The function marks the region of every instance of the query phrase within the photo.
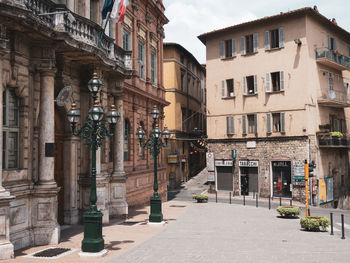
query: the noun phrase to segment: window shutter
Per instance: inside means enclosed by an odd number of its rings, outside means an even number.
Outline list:
[[[225,47],[225,42],[224,41],[220,41],[220,57],[221,59],[225,58],[225,53],[224,55]]]
[[[328,49],[331,50],[331,38],[328,34]]]
[[[271,86],[270,77],[270,73],[266,73],[265,85],[265,89],[267,93],[270,92],[271,92]]]
[[[236,57],[236,39],[232,39],[232,57]]]
[[[334,39],[334,50],[337,50],[337,42],[335,38]]]
[[[280,91],[284,91],[284,71],[280,71],[279,74],[280,72]]]
[[[284,28],[282,27],[280,28],[279,29],[279,46],[280,48],[284,47]]]
[[[282,112],[280,114],[280,131],[281,133],[285,133],[285,114],[286,113]]]
[[[245,55],[246,54],[245,47],[245,37],[243,36],[241,36],[241,55]]]
[[[247,88],[246,81],[246,77],[243,77],[242,84],[243,82],[243,95],[247,95]]]
[[[222,98],[225,98],[226,96],[226,81],[224,80],[222,80]]]
[[[232,116],[228,116],[227,118],[226,116],[227,124],[227,134],[229,135],[233,135],[234,133],[234,117]]]
[[[256,53],[258,52],[258,33],[254,33],[253,36],[253,52]]]
[[[254,133],[257,134],[257,114],[254,114]]]
[[[265,31],[265,50],[270,50],[270,31]]]
[[[242,134],[245,135],[247,134],[246,129],[246,115],[243,115],[242,118]]]
[[[235,79],[232,79],[233,91],[233,96],[235,96],[235,84],[233,83],[235,83],[234,80]]]
[[[267,113],[266,117],[267,117],[266,121],[267,120],[266,124],[267,128],[267,134],[271,134],[272,130],[271,123],[271,113]]]
[[[258,89],[256,88],[258,88],[257,81],[257,75],[254,75],[254,94],[257,94],[258,93]]]

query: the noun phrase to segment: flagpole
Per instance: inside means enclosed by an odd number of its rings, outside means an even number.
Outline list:
[[[110,19],[110,16],[111,12],[108,12],[107,15],[105,24],[103,26],[103,19],[102,21],[102,25],[103,29],[99,37],[98,42],[98,47],[101,47],[102,37],[105,31],[107,25]],[[113,0],[113,5],[115,1],[116,0]]]

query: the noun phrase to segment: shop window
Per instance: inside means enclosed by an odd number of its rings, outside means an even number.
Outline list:
[[[19,168],[19,99],[16,95],[14,89],[6,89],[3,93],[3,161],[3,169],[14,169]]]
[[[129,155],[130,149],[130,123],[128,119],[125,119],[124,122],[124,161],[130,161],[130,153]]]
[[[289,161],[272,161],[271,163],[272,167],[273,185],[273,196],[278,197],[284,197],[289,198],[292,196],[291,187],[290,188],[291,182],[291,162]]]

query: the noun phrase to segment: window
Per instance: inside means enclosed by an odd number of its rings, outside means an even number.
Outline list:
[[[187,87],[187,91],[190,95],[191,93],[191,78],[189,75],[187,78],[188,83]]]
[[[235,57],[236,55],[236,40],[234,39],[228,39],[230,40],[225,40],[220,42],[220,55],[221,59]]]
[[[234,91],[234,79],[227,79],[222,81],[222,97],[224,98],[229,97],[233,97],[235,96]]]
[[[330,72],[328,78],[329,76],[329,90],[334,90],[334,85],[333,87],[334,81],[333,74],[331,73]]]
[[[184,56],[182,55],[180,55],[180,61],[182,64],[186,64],[184,62]]]
[[[265,83],[266,87],[266,92],[274,92],[283,91],[284,89],[284,72],[282,71],[278,72],[266,73],[266,79]]]
[[[282,27],[278,29],[274,29],[269,31],[265,31],[265,50],[269,50],[273,49],[280,48],[284,47],[284,28]]]
[[[130,161],[129,148],[130,144],[129,146],[130,129],[130,124],[128,120],[126,118],[124,121],[124,161]]]
[[[195,96],[195,80],[193,77],[192,84],[192,95]]]
[[[256,119],[257,115],[255,114],[251,115],[247,115],[248,123],[248,133],[251,134],[256,134],[257,132],[257,125],[256,121],[257,121]]]
[[[157,83],[157,60],[156,53],[152,51],[151,54],[151,81],[153,85],[156,85]]]
[[[183,131],[187,130],[185,129],[186,125],[185,127],[186,115],[186,109],[185,108],[181,108],[182,118],[182,131]]]
[[[139,70],[139,75],[141,79],[145,79],[145,59],[144,50],[144,46],[140,41],[138,44],[138,54]]]
[[[258,35],[259,34],[256,33],[252,34],[244,36],[241,37],[241,55],[244,55],[256,53],[258,52]]]
[[[181,71],[181,90],[184,91],[185,89],[185,72]]]
[[[243,77],[243,95],[254,95],[258,93],[257,88],[257,75],[253,75],[251,76]]]
[[[131,33],[123,29],[123,49],[128,50],[128,51],[131,50],[130,34]]]
[[[144,149],[138,142],[138,158],[139,160],[143,160],[145,159],[144,156]],[[142,128],[142,130],[145,130],[144,125],[144,124],[141,120],[140,125]]]
[[[234,135],[234,117],[232,116],[228,116],[226,117],[227,129],[227,135]]]
[[[15,93],[14,89],[6,89],[3,93],[3,161],[3,169],[12,169],[19,168],[19,155],[18,157],[19,149],[19,100]]]
[[[328,36],[328,46],[329,50],[336,50],[337,48],[337,43],[336,39],[330,36]]]
[[[270,134],[273,132],[276,133],[276,132],[285,133],[285,113],[283,112],[279,113],[268,113],[266,118],[267,122],[266,124],[267,126],[267,133]]]

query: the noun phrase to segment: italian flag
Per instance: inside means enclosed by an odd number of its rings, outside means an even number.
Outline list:
[[[117,19],[117,23],[123,21],[126,13],[126,8],[129,3],[129,0],[115,0],[113,6],[110,16],[113,19]]]

